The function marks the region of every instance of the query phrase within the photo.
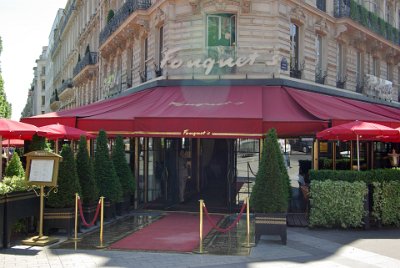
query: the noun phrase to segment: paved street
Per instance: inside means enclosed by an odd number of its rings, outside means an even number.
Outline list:
[[[222,267],[232,268],[239,267],[255,268],[260,267],[383,267],[400,267],[400,230],[396,229],[392,230],[355,231],[337,230],[310,230],[306,228],[288,228],[288,242],[286,246],[281,245],[278,237],[262,237],[258,246],[252,249],[250,256],[229,256],[161,253],[117,251],[105,250],[71,250],[34,247],[16,246],[12,249],[0,250],[0,267],[99,267]]]

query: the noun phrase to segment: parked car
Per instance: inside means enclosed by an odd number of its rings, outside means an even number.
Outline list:
[[[291,150],[293,151],[297,151],[305,153],[310,153],[312,150],[313,142],[314,141],[310,139],[304,140],[306,139],[296,139],[291,141]]]

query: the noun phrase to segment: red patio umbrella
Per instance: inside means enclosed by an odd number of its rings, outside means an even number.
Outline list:
[[[81,136],[85,136],[87,138],[95,138],[95,136],[84,131],[80,129],[60,124],[53,124],[49,125],[46,125],[38,128],[41,130],[45,132],[46,132],[45,137],[46,137],[53,140],[60,139],[64,139],[75,140],[80,139]]]
[[[384,126],[380,124],[368,122],[358,121],[359,120],[343,124],[323,130],[316,135],[318,139],[327,140],[357,140],[357,164],[358,170],[360,169],[359,156],[359,140],[380,140],[384,137],[388,138],[393,137],[399,136],[399,130]]]
[[[2,153],[2,140],[3,138],[10,139],[14,138],[15,139],[31,139],[34,134],[42,135],[45,133],[44,132],[40,130],[40,129],[33,125],[12,120],[4,118],[0,118],[0,153]],[[2,157],[0,157],[0,176],[2,176]]]
[[[6,146],[23,147],[24,145],[24,140],[22,139],[6,139],[8,140],[3,140],[2,142],[2,146]]]

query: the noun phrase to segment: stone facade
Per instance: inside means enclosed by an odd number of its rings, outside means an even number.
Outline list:
[[[251,79],[283,78],[290,80],[299,79],[303,82],[324,84],[327,88],[352,91],[390,101],[398,101],[400,73],[399,16],[400,1],[386,0],[379,1],[307,0],[136,0],[126,1],[69,0],[54,37],[55,41],[51,53],[54,75],[52,90],[58,89],[59,105],[50,104],[53,110],[62,110],[85,105],[120,94],[129,89],[156,79]],[[366,89],[368,73],[392,82],[391,90],[372,93]],[[226,37],[223,31],[229,28],[229,44],[217,45],[211,39],[215,36]]]

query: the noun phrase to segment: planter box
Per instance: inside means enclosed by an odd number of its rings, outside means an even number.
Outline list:
[[[4,213],[5,207],[6,197],[5,195],[1,195],[0,198],[0,248],[2,248],[5,246],[3,245],[4,239],[4,218],[5,220]]]
[[[22,192],[15,192],[7,194],[5,196],[3,219],[4,219],[3,228],[1,231],[4,230],[2,240],[4,249],[5,248],[9,247],[10,243],[11,231],[13,225],[20,219],[30,217],[34,217],[39,220],[40,208],[40,199],[33,190],[29,192],[25,191]]]
[[[259,239],[260,239],[261,235],[279,235],[281,238],[282,244],[286,245],[287,241],[287,221],[286,214],[282,213],[275,213],[261,214],[257,213],[255,216],[255,243],[258,243]]]
[[[68,237],[72,236],[75,226],[75,208],[45,208],[44,211],[43,222],[44,234],[48,235],[51,229],[62,229],[66,231]],[[78,231],[79,229],[80,222],[78,219]]]

